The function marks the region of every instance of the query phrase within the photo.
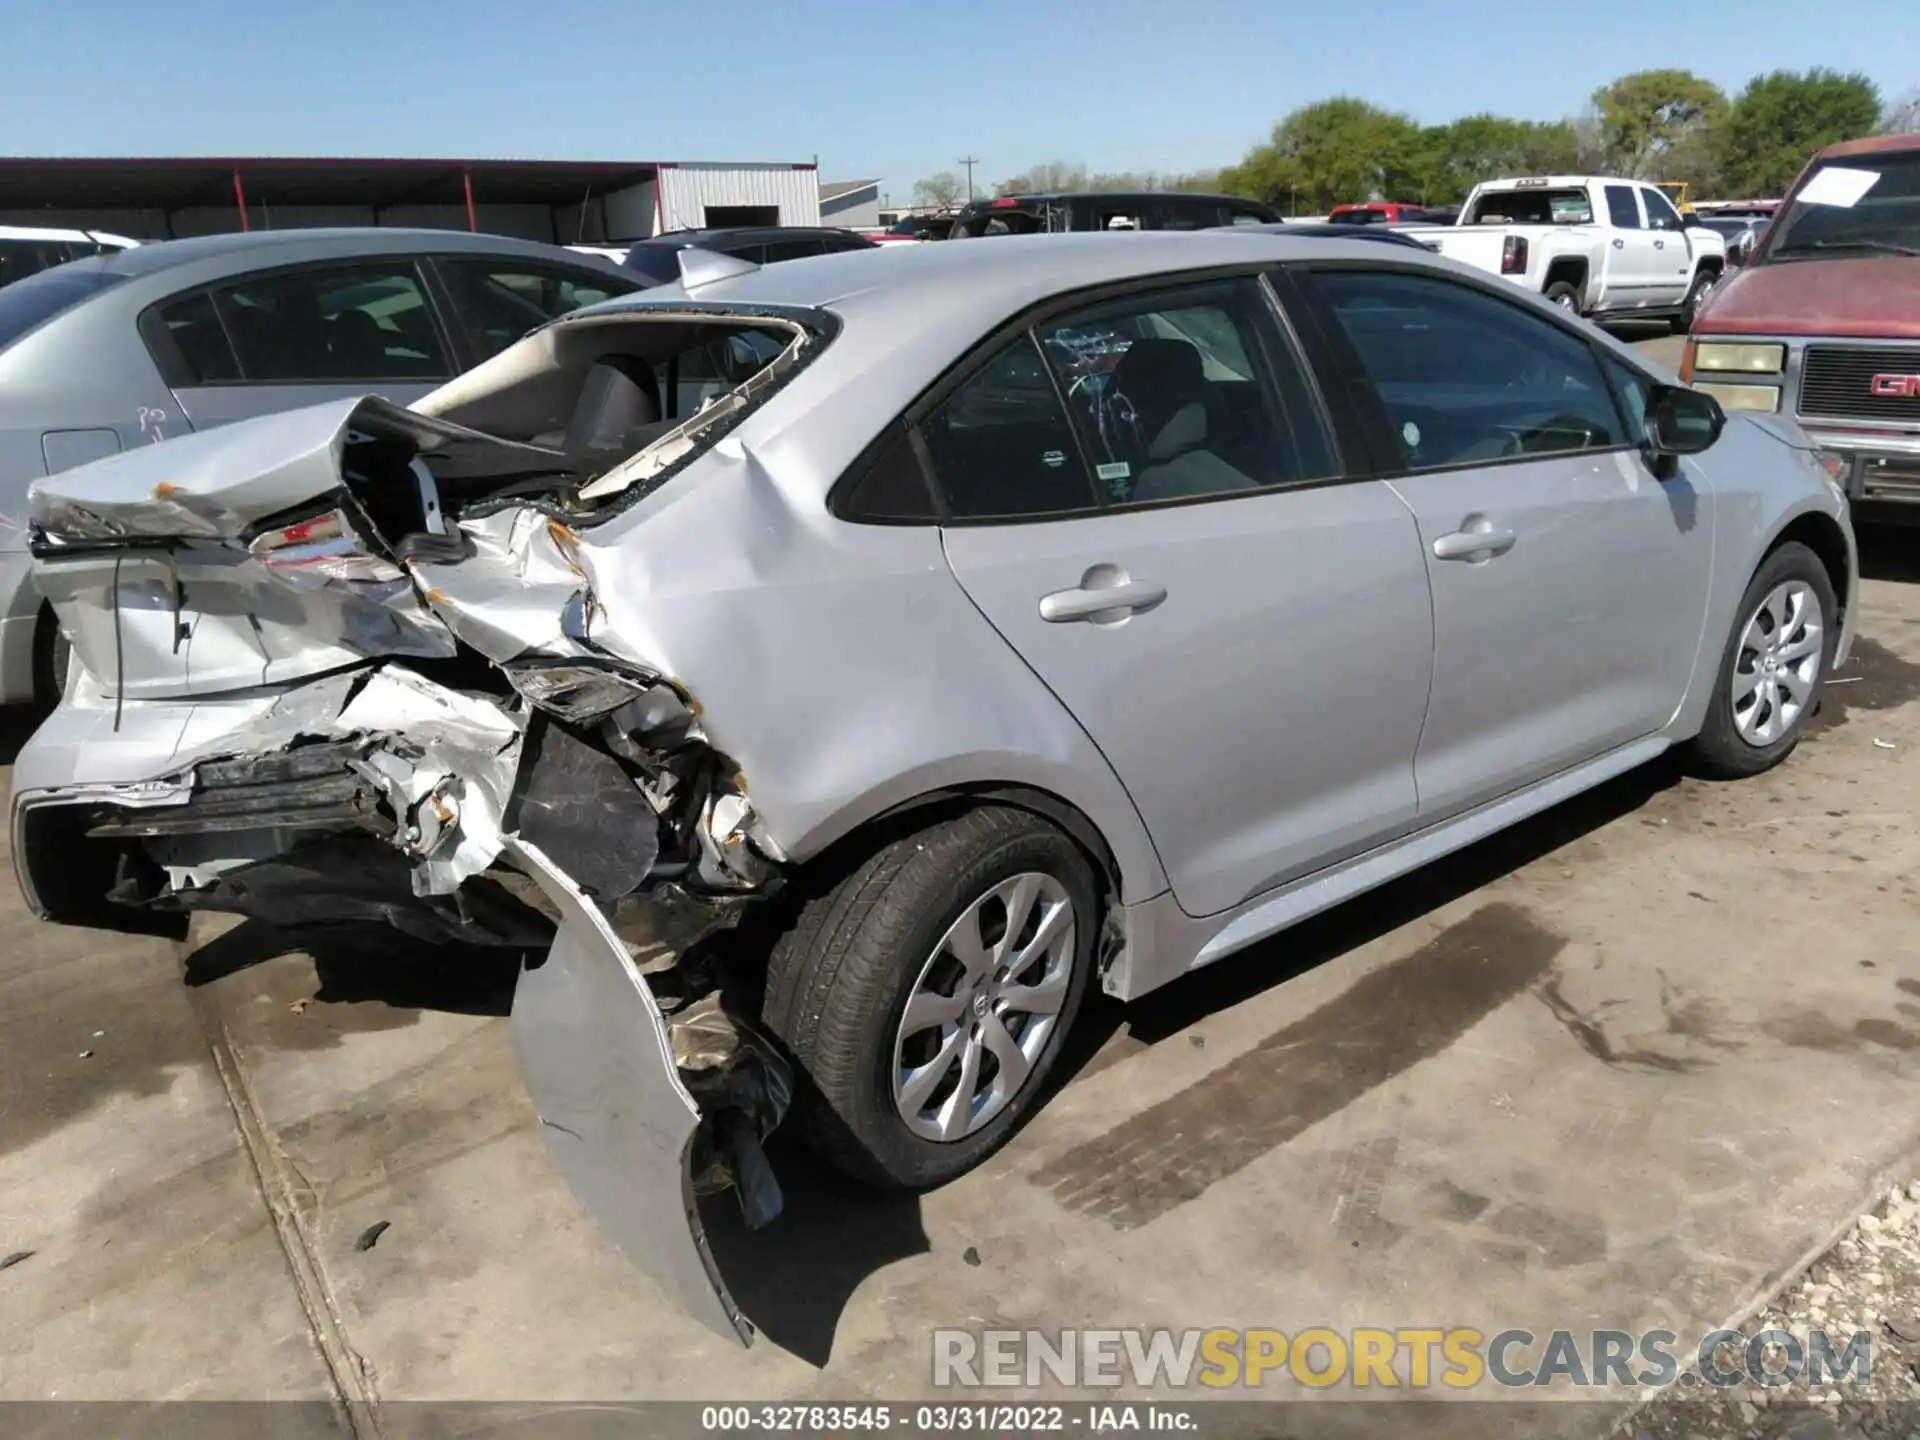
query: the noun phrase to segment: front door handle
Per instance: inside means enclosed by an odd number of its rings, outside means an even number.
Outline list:
[[[1664,239],[1655,238],[1654,247],[1657,249],[1664,249]]]
[[[1431,549],[1436,558],[1444,560],[1464,560],[1470,563],[1482,563],[1513,548],[1517,538],[1513,531],[1494,528],[1482,519],[1479,528],[1467,528],[1435,538]]]
[[[1078,587],[1050,593],[1040,599],[1039,610],[1042,620],[1052,623],[1088,622],[1099,625],[1118,624],[1137,612],[1151,609],[1166,600],[1168,590],[1161,584],[1133,579],[1121,567],[1103,564],[1091,567],[1085,572]]]

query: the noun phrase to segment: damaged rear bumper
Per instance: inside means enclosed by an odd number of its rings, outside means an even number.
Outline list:
[[[328,676],[269,695],[213,704],[143,702],[123,707],[114,729],[89,723],[111,711],[67,707],[22,750],[11,811],[16,871],[29,905],[45,919],[184,937],[189,911],[207,909],[253,915],[280,924],[380,919],[424,940],[518,944],[546,958],[523,969],[510,1021],[517,1055],[553,1163],[620,1251],[706,1326],[749,1343],[754,1329],[731,1299],[706,1243],[695,1196],[736,1188],[751,1226],[772,1220],[781,1202],[758,1146],[786,1110],[792,1075],[771,1043],[719,1006],[718,977],[662,960],[652,964],[659,1000],[615,926],[615,910],[659,911],[654,933],[691,935],[731,919],[743,897],[692,894],[679,883],[697,861],[661,861],[663,822],[635,773],[522,700],[457,692],[394,663]]]

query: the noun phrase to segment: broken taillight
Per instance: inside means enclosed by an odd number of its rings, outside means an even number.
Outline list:
[[[1500,270],[1502,274],[1525,274],[1530,253],[1527,238],[1517,235],[1507,235],[1503,243]]]
[[[275,570],[349,581],[388,582],[405,578],[400,567],[374,551],[363,539],[344,510],[336,510],[264,529],[250,541],[248,549],[260,562]]]

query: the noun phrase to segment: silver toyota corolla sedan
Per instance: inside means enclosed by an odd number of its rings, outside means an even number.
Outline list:
[[[1128,1000],[1669,750],[1727,778],[1760,772],[1788,755],[1851,639],[1857,582],[1853,533],[1831,461],[1779,418],[1732,416],[1593,328],[1507,285],[1404,245],[1217,233],[1057,236],[753,265],[687,251],[680,282],[562,318],[412,406],[351,398],[115,456],[34,486],[32,553],[77,659],[64,701],[14,767],[13,850],[28,903],[50,921],[180,934],[195,909],[318,921],[377,916],[420,936],[552,946],[522,974],[511,1024],[552,1157],[626,1254],[717,1329],[750,1336],[703,1243],[692,1197],[731,1186],[755,1225],[781,1204],[759,1142],[784,1113],[831,1162],[876,1184],[926,1187],[977,1165],[1030,1111],[1089,985]]]

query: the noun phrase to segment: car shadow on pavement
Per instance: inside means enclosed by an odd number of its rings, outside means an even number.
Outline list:
[[[1636,810],[1680,780],[1679,768],[1663,758],[1415,873],[1180,980],[1129,1006],[1090,994],[1050,1080],[1051,1091],[1166,1039],[1470,893]],[[784,1131],[775,1131],[767,1151],[786,1198],[779,1221],[760,1231],[749,1230],[731,1193],[703,1199],[699,1206],[714,1260],[739,1305],[768,1341],[819,1368],[831,1359],[839,1319],[857,1287],[892,1262],[932,1250],[916,1193],[872,1191],[844,1178]],[[211,939],[187,960],[187,984],[199,986],[296,953],[310,956],[319,983],[312,999],[320,1003],[382,1002],[394,1008],[502,1016],[510,1014],[520,952],[503,948],[426,944],[379,925],[352,924],[286,929],[250,919]]]
[[[843,1177],[780,1129],[768,1139],[768,1158],[782,1188],[785,1207],[776,1222],[761,1231],[748,1230],[732,1193],[702,1200],[700,1208],[714,1260],[741,1309],[771,1342],[813,1366],[824,1367],[830,1358],[839,1319],[855,1289],[883,1266],[931,1250],[917,1193],[875,1191]],[[958,1252],[950,1258],[955,1267],[965,1262]]]
[[[1863,579],[1903,583],[1920,583],[1920,528],[1911,516],[1899,515],[1892,517],[1877,514],[1862,507],[1854,515],[1861,572]]]
[[[381,1003],[394,1009],[508,1017],[524,952],[516,948],[427,943],[378,922],[347,922],[288,929],[250,918],[219,934],[193,952],[185,964],[185,981],[190,988],[207,985],[257,965],[300,953],[311,959],[317,984],[311,1000],[321,1004]]]
[[[1050,1082],[1054,1089],[1182,1032],[1206,1018],[1286,982],[1480,888],[1635,811],[1682,780],[1682,771],[1671,757],[1664,756],[1554,808],[1286,930],[1282,934],[1187,975],[1129,1005],[1091,992],[1066,1041]]]

